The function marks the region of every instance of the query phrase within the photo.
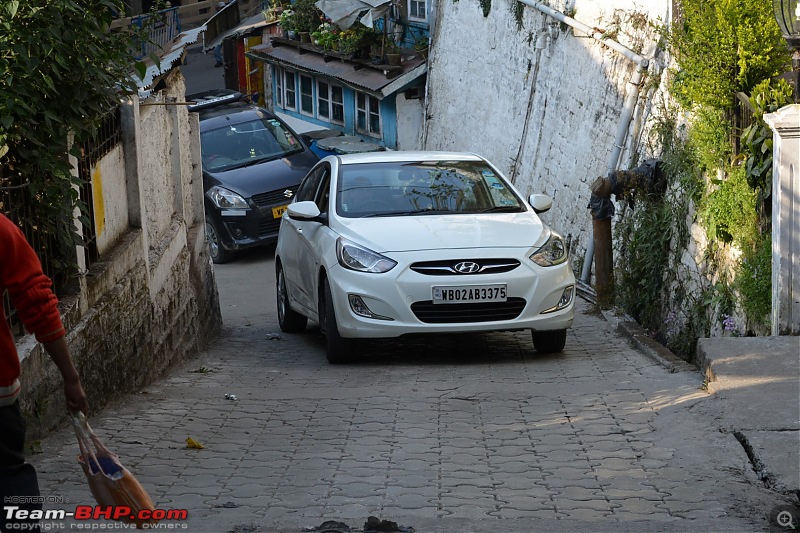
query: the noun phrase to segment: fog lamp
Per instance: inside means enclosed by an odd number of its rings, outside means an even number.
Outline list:
[[[372,312],[367,305],[359,295],[350,294],[348,296],[348,300],[352,311],[359,316],[380,320],[387,320],[392,321],[392,318],[379,315]]]
[[[570,305],[573,299],[574,290],[574,286],[569,286],[564,289],[557,305],[546,310],[540,314],[544,314],[558,311],[567,307]]]

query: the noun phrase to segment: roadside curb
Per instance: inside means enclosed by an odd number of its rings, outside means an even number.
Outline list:
[[[637,349],[670,371],[670,373],[681,372],[695,372],[700,369],[696,366],[691,364],[677,356],[667,348],[651,337],[647,333],[639,324],[629,318],[615,316],[612,311],[602,310],[603,315],[616,331],[628,338]]]

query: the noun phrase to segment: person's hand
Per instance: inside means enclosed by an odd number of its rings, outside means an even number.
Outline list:
[[[80,381],[78,378],[64,382],[64,390],[67,408],[71,412],[82,412],[87,415],[89,408],[87,398]]]

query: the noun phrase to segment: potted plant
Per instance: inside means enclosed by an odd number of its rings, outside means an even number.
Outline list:
[[[313,0],[297,0],[293,5],[295,16],[296,30],[301,36],[301,40],[303,39],[302,34],[306,34],[305,39],[310,43],[310,33],[316,30],[324,16],[320,10],[316,6]]]
[[[421,59],[427,59],[429,47],[429,38],[426,36],[421,36],[415,40],[413,47],[414,51],[418,54]]]
[[[328,22],[324,22],[315,31],[311,33],[311,37],[312,43],[325,49],[326,50],[334,50],[338,48],[341,35],[337,27]]]
[[[296,21],[296,15],[293,9],[284,9],[279,16],[279,24],[284,32],[286,32],[286,36],[292,39],[296,38],[296,32],[297,28]]]
[[[387,64],[394,66],[398,66],[401,64],[402,58],[399,47],[394,41],[390,39],[386,39],[384,43],[384,52]]]

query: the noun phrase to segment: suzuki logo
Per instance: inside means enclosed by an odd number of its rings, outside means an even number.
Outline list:
[[[287,189],[283,191],[283,195],[287,198],[292,198],[294,194],[292,190],[288,189]]]
[[[479,264],[469,261],[465,261],[455,264],[453,268],[457,272],[463,274],[470,274],[478,272],[481,268]]]

